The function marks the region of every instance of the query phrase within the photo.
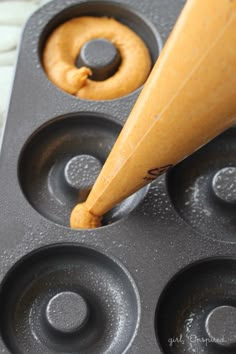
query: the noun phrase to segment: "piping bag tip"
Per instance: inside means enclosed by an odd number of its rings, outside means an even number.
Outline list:
[[[97,216],[93,214],[87,209],[86,204],[87,203],[82,203],[77,205],[76,205],[72,211],[70,218],[70,227],[73,229],[88,229],[100,227],[102,218],[101,216]]]

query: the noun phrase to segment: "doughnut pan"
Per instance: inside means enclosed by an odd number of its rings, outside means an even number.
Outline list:
[[[41,57],[46,38],[57,25],[73,17],[83,15],[112,16],[134,29],[146,42],[154,62],[167,38],[184,3],[180,0],[134,0],[108,1],[56,0],[44,6],[29,19],[23,34],[4,133],[0,161],[0,247],[0,353],[16,353],[119,354],[124,353],[147,354],[164,353],[168,354],[193,353],[236,353],[236,127],[230,129],[175,167],[167,174],[123,202],[106,215],[103,227],[93,230],[71,230],[68,226],[68,216],[73,205],[86,197],[88,186],[93,183],[137,97],[140,89],[124,97],[108,101],[81,100],[61,91],[50,82],[42,68]],[[89,171],[87,176],[82,175],[86,165]]]

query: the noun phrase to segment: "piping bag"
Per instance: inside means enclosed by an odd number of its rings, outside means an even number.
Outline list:
[[[101,226],[102,216],[118,203],[152,181],[161,174],[188,156],[236,122],[236,0],[188,0],[167,42],[125,124],[86,201],[76,206],[71,213],[70,224],[72,228],[92,228]]]

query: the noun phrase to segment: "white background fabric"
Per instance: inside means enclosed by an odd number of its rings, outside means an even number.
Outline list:
[[[15,62],[16,62],[17,51],[22,29],[28,17],[38,8],[50,0],[22,0],[18,1],[12,0],[0,0],[0,133],[6,113],[13,79]]]

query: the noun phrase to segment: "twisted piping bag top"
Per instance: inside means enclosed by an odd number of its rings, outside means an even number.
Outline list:
[[[188,0],[166,45],[152,71],[131,113],[85,203],[82,204],[83,214],[87,213],[98,222],[85,223],[81,214],[81,205],[74,208],[71,215],[70,222],[72,228],[88,228],[100,225],[102,216],[115,205],[157,177],[169,168],[185,158],[236,122],[236,0]]]

